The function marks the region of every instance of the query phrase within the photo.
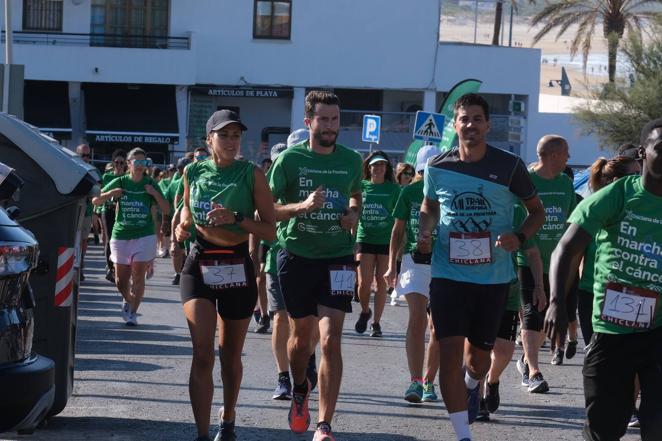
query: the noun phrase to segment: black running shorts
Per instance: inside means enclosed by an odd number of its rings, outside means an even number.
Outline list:
[[[488,351],[492,349],[502,320],[510,285],[509,283],[484,285],[439,278],[432,278],[430,288],[430,306],[432,318],[437,338],[441,339],[446,337],[465,336],[473,346]]]
[[[293,318],[302,318],[312,315],[318,316],[318,305],[322,305],[348,313],[352,311],[351,302],[355,292],[356,276],[356,266],[353,255],[344,256],[335,258],[311,259],[295,255],[282,248],[278,253],[277,259],[278,269],[278,278],[288,314]]]
[[[257,288],[254,267],[249,255],[248,242],[231,247],[221,247],[211,244],[198,236],[187,257],[182,269],[180,281],[180,289],[182,304],[194,298],[206,298],[216,305],[219,314],[223,319],[237,320],[251,317],[257,300]]]

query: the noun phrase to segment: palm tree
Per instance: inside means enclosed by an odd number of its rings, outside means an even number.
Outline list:
[[[603,37],[608,41],[608,68],[609,82],[613,84],[615,80],[616,64],[616,58],[619,44],[625,32],[639,32],[648,19],[658,17],[661,13],[644,9],[648,5],[662,4],[662,0],[558,0],[549,4],[531,19],[531,27],[541,24],[545,24],[532,39],[534,45],[543,37],[553,30],[558,29],[556,40],[567,31],[572,25],[578,25],[577,30],[570,47],[570,53],[574,58],[581,46],[584,72],[586,72],[587,59],[591,50],[592,38],[597,27],[601,24]]]

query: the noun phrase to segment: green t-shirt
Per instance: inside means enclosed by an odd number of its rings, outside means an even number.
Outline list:
[[[135,239],[155,234],[154,221],[151,214],[151,206],[156,202],[154,198],[144,190],[145,185],[151,185],[156,191],[160,193],[160,189],[156,183],[152,178],[145,176],[138,182],[134,182],[129,175],[124,175],[109,182],[101,191],[106,192],[118,188],[123,188],[123,194],[119,201],[111,237],[112,239],[123,240]]]
[[[361,181],[362,193],[362,211],[357,230],[357,242],[378,245],[389,245],[394,220],[392,213],[400,193],[400,185],[387,181],[381,184],[374,184],[366,180]]]
[[[647,331],[662,325],[662,298],[662,198],[645,190],[639,176],[626,176],[601,189],[580,203],[567,221],[580,227],[595,238],[596,249],[594,272],[594,282],[593,327],[596,332],[612,334],[623,334]]]
[[[101,188],[103,189],[106,185],[119,176],[115,175],[113,171],[109,171],[104,173],[101,178]],[[107,208],[112,207],[116,204],[116,199],[112,199],[107,201],[99,207],[99,212],[104,212]]]
[[[344,230],[340,225],[340,220],[349,206],[350,195],[361,192],[362,159],[359,154],[339,144],[335,145],[335,150],[329,154],[319,154],[309,149],[309,140],[289,148],[279,155],[269,172],[269,184],[276,200],[281,200],[285,204],[297,203],[306,199],[310,193],[322,185],[326,201],[322,208],[309,213],[304,213],[283,222],[278,230],[278,239],[282,247],[296,255],[308,258],[328,258],[353,255],[354,240],[350,231]]]
[[[596,246],[593,240],[587,247],[584,255],[583,264],[582,276],[579,282],[578,289],[588,292],[593,293],[595,256],[596,250]]]
[[[250,162],[242,160],[236,160],[229,166],[220,169],[212,159],[188,164],[185,172],[189,188],[189,205],[195,225],[208,226],[207,215],[212,208],[212,202],[218,203],[229,210],[242,213],[246,217],[253,219],[255,209],[253,196],[255,165]],[[240,233],[246,233],[242,228],[233,224],[221,226],[227,230]],[[183,181],[177,184],[181,185],[183,195]]]
[[[417,238],[419,227],[419,216],[421,207],[423,200],[423,194],[424,180],[419,180],[408,185],[402,188],[393,211],[393,218],[406,221],[406,242],[404,252],[408,253],[416,251],[417,245]],[[433,244],[437,234],[437,229],[435,228],[432,233],[433,235]]]
[[[163,194],[166,194],[171,181],[172,181],[172,178],[162,178],[158,183],[160,189]]]
[[[278,241],[274,241],[268,244],[269,248],[266,254],[265,265],[264,269],[265,273],[268,273],[273,275],[277,275],[277,254],[281,247]]]
[[[576,205],[576,197],[573,184],[569,177],[562,173],[552,179],[545,179],[541,177],[534,171],[529,171],[530,175],[545,209],[545,222],[535,235],[535,242],[539,249],[543,264],[543,273],[548,274],[551,255],[566,229],[566,220]],[[518,255],[518,266],[528,266],[525,255],[521,251]]]

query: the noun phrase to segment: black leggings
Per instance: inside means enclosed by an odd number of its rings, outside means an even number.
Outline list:
[[[110,270],[114,270],[114,264],[110,258],[110,244],[109,244],[113,228],[115,222],[116,210],[114,205],[111,207],[106,206],[104,213],[105,220],[106,226],[107,240],[105,248],[106,268]]]
[[[578,290],[578,315],[585,346],[589,344],[592,334],[593,336],[592,318],[593,298],[594,300],[593,291],[590,292],[582,290]]]

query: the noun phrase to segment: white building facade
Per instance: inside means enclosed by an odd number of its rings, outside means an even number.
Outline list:
[[[290,131],[303,126],[304,96],[310,88],[333,89],[342,100],[341,142],[361,150],[369,147],[360,141],[360,126],[363,113],[381,114],[383,122],[381,149],[402,153],[411,142],[412,116],[416,110],[437,111],[445,95],[457,82],[470,78],[482,80],[481,92],[489,101],[493,115],[491,143],[530,157],[529,125],[538,115],[540,56],[539,49],[500,47],[439,41],[440,1],[350,0],[12,0],[13,63],[25,65],[24,118],[71,146],[86,139],[100,158],[106,158],[114,148],[144,147],[157,163],[167,162],[204,142],[204,123],[213,111],[223,108],[235,109],[249,129],[241,143],[245,157],[260,161],[272,144],[285,138]],[[512,113],[509,103],[514,100],[524,103],[523,112]],[[520,127],[512,127],[512,116],[520,116]]]

